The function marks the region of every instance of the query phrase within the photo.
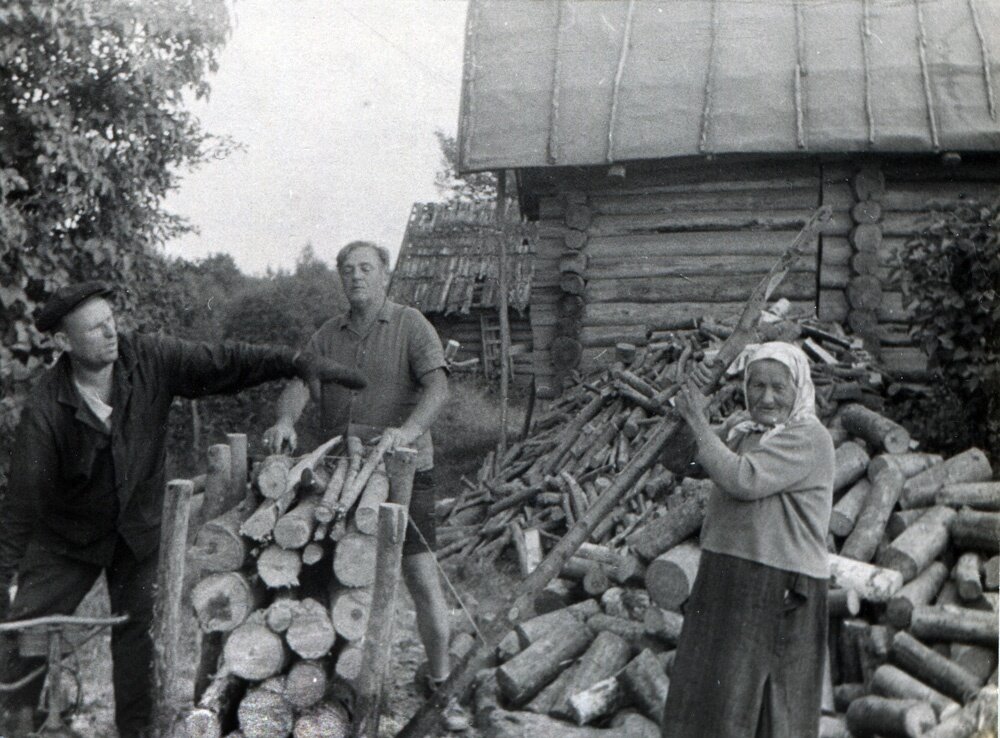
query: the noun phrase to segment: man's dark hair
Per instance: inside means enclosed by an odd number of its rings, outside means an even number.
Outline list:
[[[350,242],[339,251],[336,257],[336,265],[338,270],[342,268],[344,262],[352,252],[360,248],[369,248],[375,251],[385,271],[389,272],[391,256],[389,251],[386,247],[378,245],[369,241],[358,240]]]

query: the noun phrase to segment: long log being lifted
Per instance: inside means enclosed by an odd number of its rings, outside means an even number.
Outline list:
[[[500,640],[524,614],[530,612],[535,595],[552,579],[557,576],[566,562],[589,536],[602,519],[609,514],[671,442],[685,442],[680,433],[687,427],[672,408],[655,427],[644,444],[632,457],[613,482],[587,510],[531,574],[525,579],[508,600],[497,608],[498,615],[483,631],[484,639],[452,672],[445,684],[422,706],[398,734],[396,738],[416,738],[424,736],[439,726],[443,708],[452,697],[460,697],[468,691],[477,672],[485,666],[490,655]],[[824,205],[814,213],[793,242],[754,290],[745,304],[735,330],[724,342],[712,366],[713,376],[705,391],[710,392],[724,372],[750,342],[764,306],[771,294],[805,250],[807,245],[832,214],[832,208]]]

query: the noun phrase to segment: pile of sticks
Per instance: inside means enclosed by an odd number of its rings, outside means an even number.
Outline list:
[[[561,536],[585,511],[633,457],[662,418],[689,369],[702,358],[714,356],[731,327],[705,321],[695,330],[656,334],[647,346],[619,345],[617,361],[611,368],[579,381],[535,421],[527,437],[511,446],[502,459],[486,458],[475,483],[467,481],[460,496],[440,502],[445,523],[439,530],[439,557],[468,561],[470,556],[491,560],[510,547],[523,552],[522,531],[535,528],[543,536]],[[828,422],[843,403],[856,403],[881,409],[889,383],[858,341],[848,338],[837,324],[828,326],[809,320],[773,319],[757,328],[759,340],[788,340],[797,342],[812,359],[820,416]],[[670,469],[670,458],[651,465],[612,515],[604,519],[590,537],[591,543],[618,546],[636,529],[665,512],[662,502],[676,484],[676,476],[684,467]],[[709,410],[717,422],[742,407],[742,389],[739,374],[733,373],[714,394]]]
[[[827,419],[837,441],[835,501],[828,538],[831,572],[829,660],[820,735],[828,738],[881,735],[962,738],[997,723],[998,586],[1000,575],[1000,486],[983,452],[974,448],[950,458],[912,451],[913,442],[905,429],[862,404],[848,402]],[[499,666],[478,674],[476,700],[477,721],[503,735],[529,730],[541,735],[590,736],[577,726],[599,726],[614,734],[655,736],[669,687],[671,662],[683,622],[682,612],[701,562],[698,536],[712,482],[685,477],[663,494],[664,513],[605,545],[585,544],[535,599],[536,616],[519,624],[501,643],[496,654]],[[526,567],[534,567],[544,551],[546,539],[537,528],[522,529],[520,539],[528,542]]]
[[[262,459],[253,469],[251,487],[239,503],[199,527],[188,562],[200,575],[189,596],[202,636],[200,673],[195,686],[195,705],[181,714],[173,738],[238,735],[242,738],[324,738],[348,735],[351,728],[350,708],[356,696],[353,689],[362,671],[364,638],[372,605],[372,585],[375,578],[379,506],[390,497],[390,481],[382,445],[366,447],[357,437],[334,438],[299,459],[277,454]]]

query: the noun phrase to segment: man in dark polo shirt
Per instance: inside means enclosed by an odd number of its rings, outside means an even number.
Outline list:
[[[74,611],[103,570],[106,575],[112,613],[129,615],[130,621],[113,629],[111,642],[117,727],[121,738],[149,735],[152,701],[152,641],[150,636],[164,488],[165,441],[168,415],[173,398],[229,393],[270,380],[294,377],[340,381],[356,387],[365,385],[359,375],[329,361],[284,349],[236,343],[213,345],[118,331],[107,286],[97,281],[60,288],[35,318],[38,329],[51,332],[62,357],[38,380],[22,413],[15,440],[8,489],[0,508],[0,619],[19,620]],[[39,677],[7,699],[7,735],[23,735],[42,685]],[[12,682],[34,669],[38,662],[19,657],[16,635],[0,639],[1,681]],[[12,605],[7,597],[15,572],[18,586]]]
[[[390,439],[392,446],[416,448],[418,454],[407,534],[403,551],[403,575],[414,602],[419,633],[427,653],[431,683],[444,681],[449,671],[449,638],[448,613],[431,549],[435,546],[433,467],[433,450],[429,428],[448,398],[446,364],[441,343],[436,331],[418,310],[387,301],[389,251],[372,243],[358,241],[347,244],[337,255],[337,269],[350,310],[325,322],[306,344],[306,351],[336,360],[365,374],[369,385],[359,392],[328,385],[308,387],[301,381],[289,382],[278,400],[278,422],[265,433],[265,441],[276,451],[284,444],[295,445],[294,425],[312,394],[320,403],[321,425],[325,434],[350,433],[367,440],[379,435]]]

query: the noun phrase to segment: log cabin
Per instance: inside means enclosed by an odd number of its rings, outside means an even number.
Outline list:
[[[479,372],[489,381],[498,377],[500,364],[498,296],[499,284],[498,242],[501,237],[492,203],[481,204],[463,203],[449,206],[441,203],[415,203],[412,208],[401,247],[389,286],[389,298],[396,302],[417,308],[427,317],[438,332],[443,344],[452,338],[461,344],[455,359],[459,363],[472,357],[480,360],[469,370]],[[533,245],[529,227],[513,237],[506,237],[508,257],[508,315],[511,337],[511,376],[518,384],[528,384],[532,371],[532,335],[529,306],[533,269]]]
[[[720,0],[471,0],[468,12],[459,141],[459,171],[495,170],[514,181],[523,214],[538,226],[529,313],[538,396],[555,396],[573,370],[589,370],[612,361],[616,342],[644,343],[651,332],[689,327],[693,318],[731,316],[816,207],[831,204],[835,215],[774,296],[788,298],[796,312],[842,323],[859,336],[897,380],[926,376],[926,359],[908,335],[908,313],[892,264],[894,255],[928,224],[933,210],[958,200],[986,200],[1000,196],[1000,4],[983,0],[731,3]]]

